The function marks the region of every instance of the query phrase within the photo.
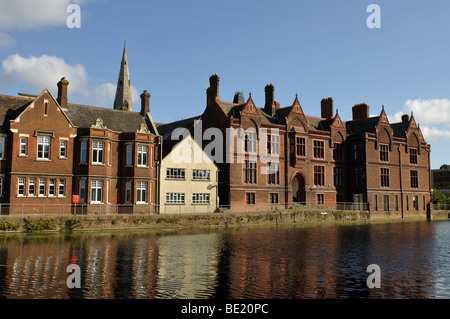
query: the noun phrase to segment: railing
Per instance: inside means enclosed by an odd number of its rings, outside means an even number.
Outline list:
[[[0,216],[10,215],[17,216],[75,216],[85,216],[116,215],[120,214],[137,215],[164,214],[200,214],[204,213],[249,212],[265,212],[287,210],[293,211],[298,210],[341,210],[368,211],[368,203],[339,203],[320,204],[314,203],[299,203],[236,205],[220,205],[220,207],[206,204],[198,205],[170,204],[161,205],[117,204],[27,204],[0,204]]]
[[[433,204],[433,210],[450,210],[450,204]]]

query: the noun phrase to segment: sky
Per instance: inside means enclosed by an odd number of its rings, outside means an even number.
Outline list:
[[[140,109],[140,94],[145,90],[151,93],[150,112],[155,122],[165,123],[202,114],[206,105],[206,92],[210,76],[216,73],[220,76],[220,98],[225,101],[232,101],[235,92],[241,91],[247,99],[251,91],[256,106],[264,107],[264,87],[271,82],[275,87],[275,99],[284,107],[292,105],[297,93],[305,115],[320,116],[320,100],[331,96],[342,120],[351,120],[351,106],[360,103],[369,103],[371,116],[379,115],[383,105],[391,123],[399,122],[402,114],[413,114],[426,140],[431,146],[431,168],[436,169],[445,163],[450,164],[450,18],[450,0],[419,1],[415,0],[282,0],[278,1],[256,0],[167,0],[161,1],[119,0],[0,0],[0,94],[15,95],[22,93],[38,94],[47,88],[57,96],[57,82],[64,76],[69,80],[69,102],[112,108],[124,44],[126,42],[135,111]],[[67,10],[71,4],[79,5],[80,28],[70,28],[75,11]],[[367,10],[372,3],[379,6],[379,20],[373,20],[375,11]],[[379,21],[379,28],[369,28],[368,21]]]

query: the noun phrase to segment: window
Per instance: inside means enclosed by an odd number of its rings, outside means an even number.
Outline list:
[[[418,149],[414,148],[410,148],[409,150],[410,154],[410,164],[417,165],[418,161],[418,156],[417,158],[418,153]]]
[[[38,136],[37,151],[37,158],[40,159],[45,159],[49,160],[50,158],[50,136]]]
[[[93,141],[92,144],[92,163],[95,164],[103,164],[104,150],[104,142],[97,141]]]
[[[315,140],[314,142],[313,140],[313,152],[314,158],[318,158],[323,159],[324,157],[324,141],[319,141]]]
[[[381,168],[381,187],[388,187],[390,186],[389,175],[389,169],[387,168]]]
[[[361,160],[361,146],[359,144],[355,144],[354,146],[353,144],[353,160]]]
[[[244,183],[249,184],[256,184],[256,170],[257,172],[256,166],[256,162],[251,162],[247,160],[247,161],[244,162],[244,167],[243,171],[244,179]]]
[[[397,195],[395,195],[395,210],[398,211],[399,209],[399,196]]]
[[[185,202],[185,194],[183,193],[166,193],[166,203],[171,204],[184,204]]]
[[[209,204],[210,202],[210,194],[204,193],[195,193],[193,194],[192,203],[195,204]]]
[[[341,167],[335,167],[333,168],[334,182],[334,186],[337,187],[342,187],[343,185],[343,168]]]
[[[107,204],[111,203],[109,202],[110,200],[109,196],[110,196],[109,192],[110,186],[110,180],[107,180],[106,183],[106,202]]]
[[[406,210],[409,211],[409,197],[410,196],[406,195]]]
[[[39,191],[38,195],[41,196],[41,197],[46,195],[46,179],[42,178],[40,178],[39,181]]]
[[[296,137],[296,156],[301,157],[305,157],[306,155],[306,139],[302,137]]]
[[[5,159],[6,155],[5,157],[5,149],[6,137],[2,136],[0,136],[0,159]]]
[[[267,172],[267,184],[272,185],[278,185],[280,184],[279,171],[279,164],[277,163],[271,163],[270,166],[267,166],[268,171]]]
[[[254,205],[255,203],[255,193],[246,193],[246,204],[249,205]]]
[[[86,199],[86,180],[83,179],[79,181],[79,199],[80,203],[84,203]]]
[[[323,166],[314,166],[314,185],[317,186],[325,186],[325,167]]]
[[[410,178],[411,188],[417,188],[419,187],[418,182],[418,171],[414,170],[411,170],[410,173]]]
[[[47,116],[48,114],[48,100],[44,100],[44,116]]]
[[[374,210],[377,211],[378,211],[378,195],[374,195]]]
[[[58,190],[58,196],[61,197],[65,197],[65,179],[59,179]]]
[[[56,180],[54,179],[50,179],[49,182],[49,191],[48,196],[55,196],[56,192]]]
[[[380,161],[387,162],[389,161],[389,145],[385,144],[380,144]]]
[[[80,146],[80,163],[86,163],[87,161],[87,141],[81,141]]]
[[[210,170],[202,170],[194,169],[193,172],[193,179],[196,180],[210,180]]]
[[[353,171],[353,178],[354,186],[358,187],[362,186],[362,183],[363,171],[361,167],[355,167]]]
[[[270,204],[278,204],[278,193],[270,193]]]
[[[28,196],[35,196],[35,191],[36,179],[34,178],[29,178],[28,181]]]
[[[384,204],[384,211],[389,211],[389,195],[385,195],[383,196]]]
[[[25,178],[18,178],[18,196],[25,196]]]
[[[102,201],[102,197],[103,181],[101,180],[92,180],[91,183],[91,203],[101,203]]]
[[[137,195],[136,203],[147,203],[147,182],[137,182],[136,191],[136,197]]]
[[[317,204],[320,205],[324,205],[324,194],[317,194]]]
[[[65,140],[60,140],[60,158],[67,158],[67,141]]]
[[[426,199],[424,195],[423,197],[423,209],[425,212],[426,208]]]
[[[4,178],[2,177],[0,177],[0,196],[3,196],[3,186]]]
[[[175,168],[167,168],[166,173],[166,178],[169,179],[185,179],[185,169]]]
[[[125,203],[131,203],[131,185],[132,187],[131,181],[127,181],[125,184]]]
[[[257,137],[256,132],[252,131],[245,131],[244,134],[244,151],[250,153],[256,153],[256,147]]]
[[[279,135],[275,135],[269,134],[267,136],[267,154],[275,155],[279,155]]]
[[[333,155],[333,159],[336,161],[341,161],[343,158],[343,150],[342,143],[334,143]]]
[[[146,145],[138,145],[137,164],[139,166],[147,166],[148,164],[148,146]]]
[[[419,205],[419,200],[418,196],[413,196],[413,209],[414,211],[418,211]]]
[[[126,166],[131,166],[132,164],[132,155],[133,145],[131,144],[127,144],[126,147]]]
[[[26,137],[20,137],[20,150],[19,155],[24,156],[28,155],[27,154],[27,150],[28,138]]]
[[[111,155],[112,157],[111,150],[111,142],[108,142],[108,165],[111,165]]]

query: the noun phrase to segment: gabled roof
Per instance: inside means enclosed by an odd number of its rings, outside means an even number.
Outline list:
[[[184,128],[188,130],[191,130],[196,122],[200,119],[200,116],[197,116],[190,118],[170,123],[164,124],[158,124],[157,128],[159,135],[161,135],[163,140],[167,140],[175,129],[178,128]]]
[[[24,97],[17,97],[4,95],[0,95],[0,128],[5,130],[9,130],[9,126],[10,120],[16,119],[28,105],[34,101],[34,98]]]
[[[142,123],[153,134],[157,135],[149,121],[138,112],[126,111],[89,106],[74,104],[68,104],[68,109],[64,111],[75,126],[81,128],[88,128],[95,124],[98,118],[102,119],[103,123],[106,128],[116,132],[135,132],[141,129]]]

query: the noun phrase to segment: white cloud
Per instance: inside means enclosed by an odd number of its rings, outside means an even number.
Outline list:
[[[67,18],[70,14],[66,11],[69,4],[74,3],[79,4],[87,1],[73,0],[0,0],[0,29],[18,29],[22,30],[27,29],[33,29],[48,26],[58,26],[65,25]]]
[[[410,115],[412,112],[416,121],[420,126],[420,128],[425,139],[429,142],[441,140],[450,140],[450,99],[436,99],[410,99],[406,101],[402,107],[402,111],[397,112],[393,115],[389,116],[389,120],[391,123],[400,122],[402,114],[406,114]]]
[[[14,80],[25,84],[39,92],[47,88],[52,92],[56,92],[56,85],[63,76],[70,82],[69,87],[69,98],[73,96],[82,96],[91,104],[98,106],[112,106],[113,104],[116,91],[116,84],[111,83],[93,84],[94,80],[90,79],[87,72],[83,66],[78,64],[72,65],[68,64],[64,59],[54,56],[43,55],[39,57],[30,56],[29,58],[23,57],[18,54],[15,54],[2,61],[3,71],[0,75],[4,78],[8,77],[10,81]],[[139,103],[140,99],[139,94],[136,88],[132,86],[132,95],[134,104]],[[71,101],[75,103],[78,101]]]

